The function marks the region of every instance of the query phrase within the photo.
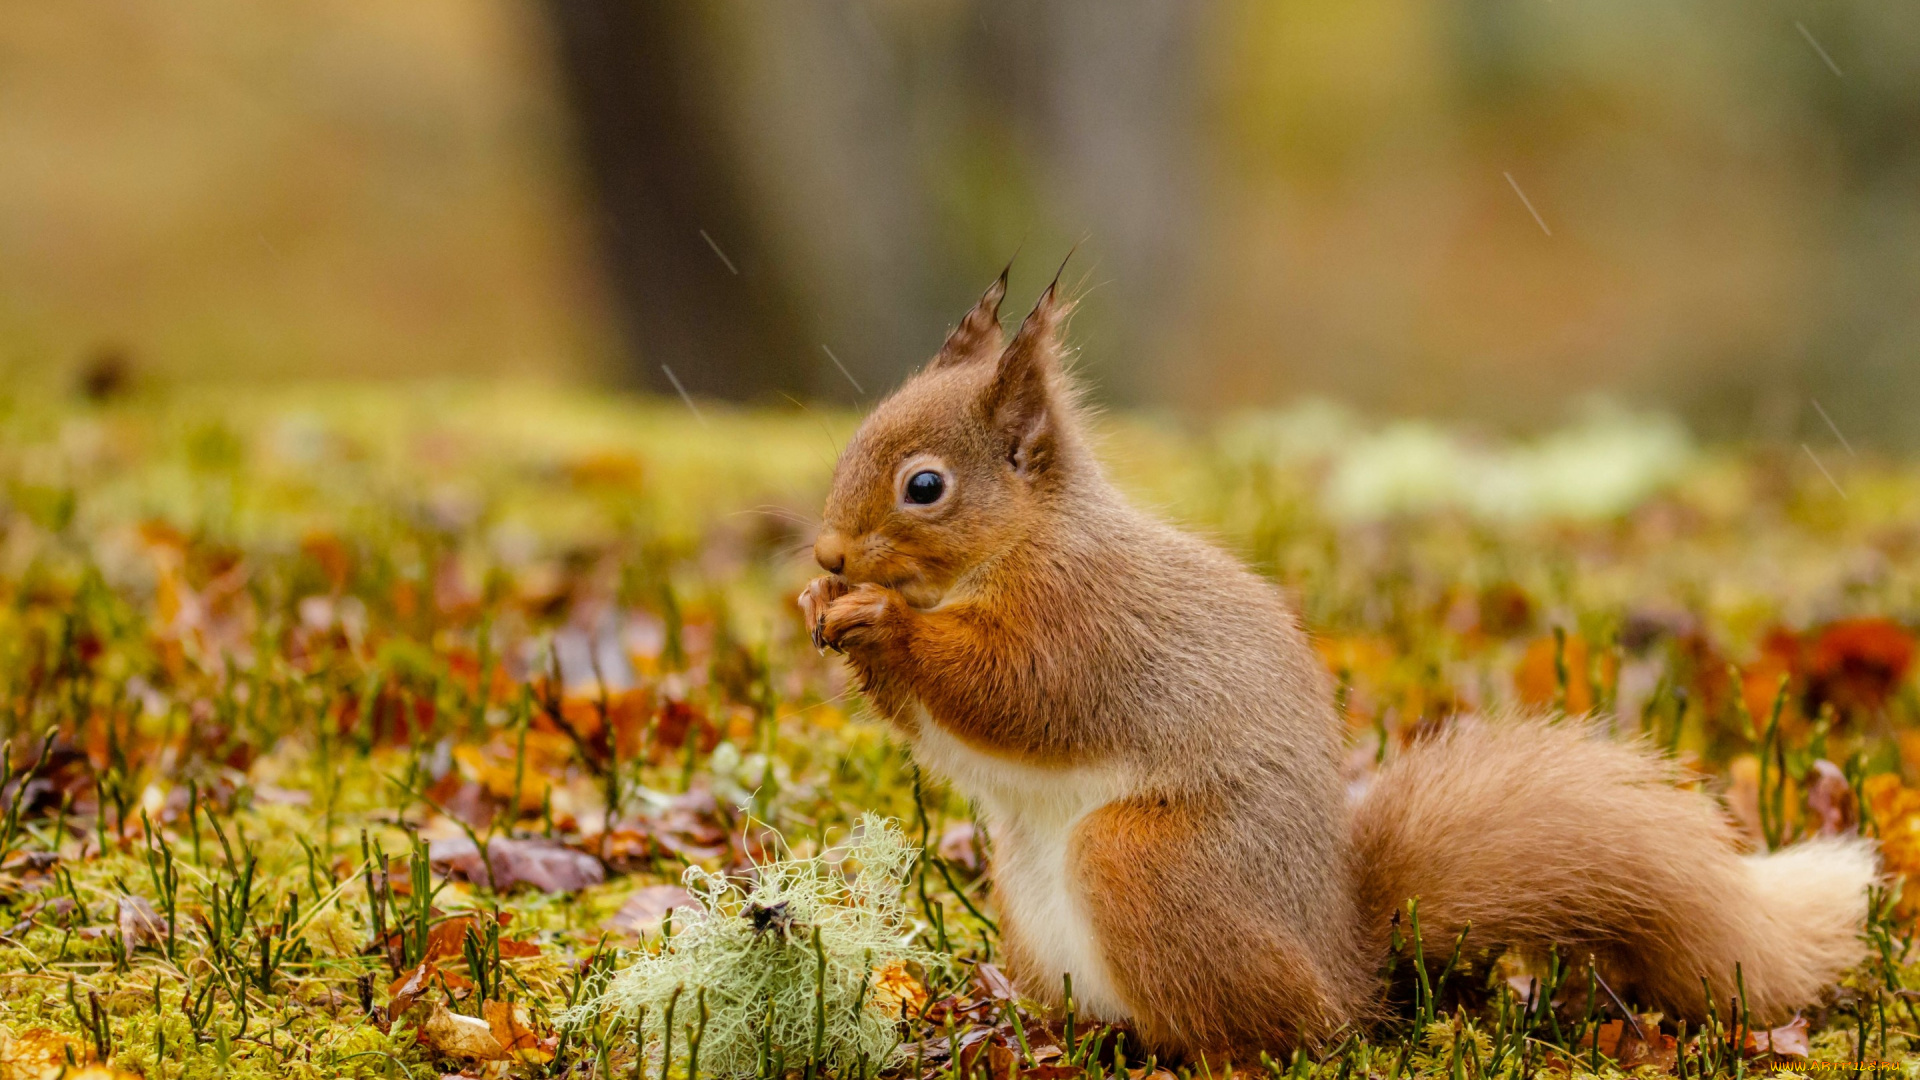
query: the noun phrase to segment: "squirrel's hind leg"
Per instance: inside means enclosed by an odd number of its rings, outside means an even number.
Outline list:
[[[1090,814],[1076,829],[1069,865],[1089,910],[1102,951],[1139,1036],[1162,1058],[1257,1064],[1262,1049],[1279,1057],[1295,1046],[1323,1038],[1345,1022],[1342,995],[1304,945],[1299,934],[1272,912],[1228,855],[1207,841],[1223,833],[1219,813],[1178,798],[1143,796],[1112,803]]]

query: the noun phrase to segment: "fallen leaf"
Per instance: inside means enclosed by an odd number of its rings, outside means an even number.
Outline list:
[[[395,980],[389,989],[388,1019],[397,1019],[406,1013],[418,999],[432,989],[435,968],[431,961],[427,961]]]
[[[1537,638],[1528,647],[1514,676],[1516,692],[1525,704],[1538,707],[1553,704],[1560,693],[1560,669],[1564,667],[1566,678],[1564,709],[1570,715],[1583,714],[1595,708],[1597,696],[1596,674],[1602,686],[1610,684],[1617,674],[1617,657],[1611,652],[1600,653],[1595,666],[1587,640],[1579,634],[1567,634],[1564,640],[1564,650],[1553,636]]]
[[[1853,710],[1876,711],[1885,706],[1905,678],[1911,666],[1915,650],[1914,636],[1899,624],[1888,618],[1860,618],[1837,621],[1822,628],[1806,651],[1808,710],[1816,713],[1821,703],[1830,703],[1842,714]]]
[[[482,1011],[495,1040],[507,1054],[529,1063],[542,1064],[552,1060],[556,1040],[542,1039],[531,1027],[531,1015],[524,1005],[490,999],[483,1006]]]
[[[87,1061],[92,1052],[81,1041],[44,1027],[35,1027],[17,1035],[0,1028],[0,1077],[4,1080],[37,1080],[44,1076],[56,1076],[66,1069],[69,1052],[76,1060]]]
[[[1825,838],[1853,834],[1858,818],[1857,799],[1843,771],[1831,761],[1820,759],[1814,761],[1807,786],[1806,799],[1816,834]]]
[[[719,729],[699,708],[683,700],[669,699],[660,706],[653,734],[652,744],[655,761],[664,760],[683,746],[691,734],[697,741],[697,749],[703,753],[710,752],[719,740]]]
[[[1625,1070],[1649,1064],[1670,1068],[1677,1060],[1678,1046],[1674,1036],[1661,1034],[1656,1016],[1641,1016],[1638,1029],[1620,1020],[1608,1021],[1600,1025],[1595,1034],[1595,1040],[1601,1053],[1616,1062]]]
[[[1009,979],[1000,968],[990,962],[975,965],[974,981],[984,995],[996,1001],[1011,1001],[1017,997],[1017,991]]]
[[[523,883],[548,894],[571,893],[605,881],[605,871],[598,859],[548,839],[495,837],[487,844],[487,857],[483,860],[473,842],[464,835],[435,840],[431,846],[431,860],[441,872],[457,874],[473,883],[505,892]]]
[[[942,832],[937,849],[939,857],[951,865],[963,868],[970,873],[978,873],[982,868],[978,831],[971,822],[962,821],[950,824]]]
[[[166,924],[147,900],[138,896],[126,895],[120,898],[117,919],[119,931],[125,947],[129,952],[141,946],[163,942],[166,937]]]
[[[458,916],[434,924],[429,932],[426,955],[428,961],[464,956],[464,945],[469,932],[479,932],[483,924],[481,916]],[[498,943],[502,959],[540,955],[539,946],[533,942],[511,939],[503,936]],[[511,921],[511,914],[502,913],[497,917],[502,927]]]
[[[896,962],[875,972],[870,992],[872,999],[884,1014],[890,1017],[904,1018],[917,1014],[925,1004],[928,996],[925,987],[911,972],[904,963]]]
[[[1746,1039],[1746,1052],[1750,1055],[1770,1053],[1777,1057],[1807,1058],[1810,1054],[1809,1025],[1804,1017],[1796,1016],[1790,1023],[1768,1030],[1749,1032]]]
[[[462,744],[454,748],[453,755],[462,772],[481,785],[489,795],[504,802],[512,802],[517,792],[519,814],[539,814],[556,777],[562,775],[574,752],[573,743],[564,735],[553,731],[533,729],[524,732],[523,740],[496,739],[482,746]]]
[[[495,1036],[491,1025],[484,1019],[453,1013],[441,1002],[436,1002],[418,1030],[418,1040],[440,1054],[472,1060],[503,1060],[508,1053]]]
[[[1862,787],[1866,802],[1879,829],[1882,863],[1889,876],[1901,875],[1906,881],[1896,910],[1901,919],[1911,919],[1920,914],[1920,879],[1920,791],[1903,785],[1897,773],[1883,773],[1867,778]]]
[[[630,863],[653,854],[668,853],[690,862],[701,862],[727,855],[731,837],[720,822],[718,803],[710,789],[697,785],[693,790],[674,797],[658,811],[617,823],[612,833],[604,837],[604,847],[593,847],[617,863]]]
[[[668,911],[677,908],[698,906],[692,895],[679,885],[663,885],[644,886],[630,894],[619,910],[600,924],[605,929],[642,938],[658,930]]]

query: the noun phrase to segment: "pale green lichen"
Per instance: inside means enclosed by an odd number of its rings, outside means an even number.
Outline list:
[[[690,867],[684,879],[700,908],[674,911],[673,933],[656,952],[644,951],[585,1002],[561,1015],[560,1022],[581,1027],[613,1018],[628,1026],[641,1022],[646,1055],[657,1063],[665,1050],[666,1018],[671,1005],[673,1065],[683,1063],[707,1010],[698,1056],[701,1074],[738,1077],[764,1071],[766,1057],[795,1067],[814,1057],[838,1067],[884,1065],[901,1045],[898,993],[878,992],[877,981],[940,962],[935,954],[915,946],[900,891],[918,851],[892,822],[870,814],[863,816],[846,854],[855,871],[845,874],[824,856],[778,858],[757,864],[748,876],[729,877]]]

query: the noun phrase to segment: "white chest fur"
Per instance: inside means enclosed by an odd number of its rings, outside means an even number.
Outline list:
[[[973,750],[922,714],[914,747],[915,758],[977,801],[992,837],[994,878],[1001,906],[1000,920],[1013,926],[1037,965],[1039,978],[1057,983],[1062,973],[1071,973],[1078,1012],[1115,1021],[1126,1019],[1126,1010],[1117,993],[1076,883],[1068,875],[1069,846],[1075,826],[1090,812],[1129,793],[1130,783],[1120,770],[1101,767],[1045,768],[1012,762]]]

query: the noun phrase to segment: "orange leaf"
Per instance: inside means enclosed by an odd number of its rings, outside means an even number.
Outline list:
[[[525,1006],[491,999],[483,1005],[482,1011],[495,1040],[505,1052],[526,1062],[542,1064],[553,1059],[553,1045],[551,1040],[543,1040],[530,1026],[531,1017]]]

